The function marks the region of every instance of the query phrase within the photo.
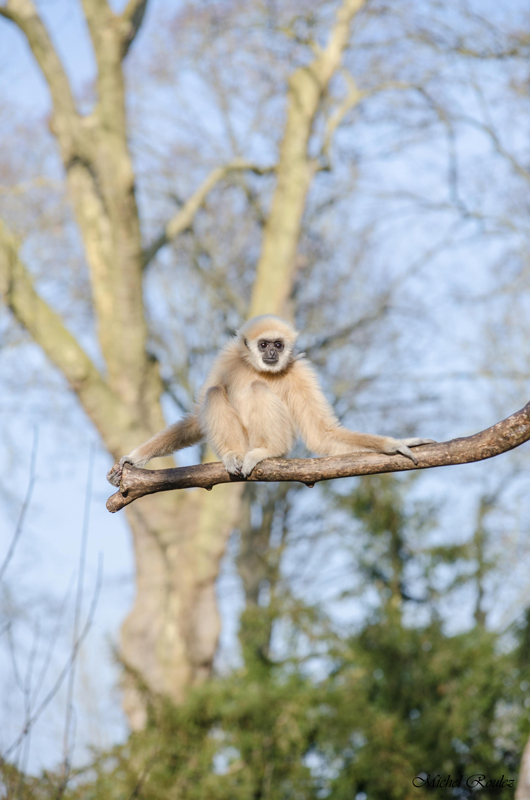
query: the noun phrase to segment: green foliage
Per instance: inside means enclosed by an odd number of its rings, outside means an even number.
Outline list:
[[[405,567],[416,556],[410,541],[411,531],[425,530],[431,517],[407,506],[402,495],[405,483],[385,476],[359,483],[354,493],[337,501],[352,512],[366,540],[362,567],[369,583],[379,589],[380,605],[353,635],[334,630],[321,607],[304,605],[299,598],[263,606],[249,605],[242,616],[240,635],[246,667],[228,677],[218,678],[190,692],[184,703],[177,707],[164,698],[148,696],[149,718],[145,731],[133,733],[125,744],[99,756],[84,773],[71,782],[64,796],[71,800],[110,800],[135,797],[144,800],[292,800],[413,800],[429,790],[413,786],[415,775],[429,776],[431,781],[448,779],[461,785],[433,788],[435,798],[472,797],[465,780],[479,774],[484,782],[503,778],[514,783],[503,788],[481,789],[480,798],[512,799],[519,760],[528,732],[526,703],[530,686],[529,647],[530,613],[514,633],[508,646],[483,626],[449,637],[439,614],[425,614],[423,624],[406,624],[412,591]],[[30,780],[5,765],[3,774],[22,800],[56,799],[60,780]],[[276,664],[265,645],[279,616],[305,641],[304,659],[294,644],[286,661]],[[422,548],[425,574],[433,563],[445,563],[443,553]],[[433,593],[426,592],[424,606],[433,608]]]
[[[515,724],[522,714],[521,672],[510,653],[499,653],[495,636],[480,629],[448,638],[439,623],[416,629],[400,626],[383,615],[365,626],[357,635],[331,645],[326,678],[317,680],[294,664],[246,669],[224,679],[218,679],[193,691],[179,708],[161,698],[152,698],[150,717],[146,730],[132,735],[126,744],[100,756],[68,797],[89,800],[137,797],[146,800],[237,800],[249,798],[288,798],[350,800],[365,793],[368,800],[408,800],[422,794],[411,782],[418,773],[456,777],[483,774],[490,778],[515,778],[524,741]],[[513,797],[513,788],[492,794],[502,800]],[[451,788],[437,790],[436,797],[455,797]],[[27,793],[28,800],[39,800],[46,795]]]
[[[261,671],[259,681],[252,674],[238,674],[224,680],[215,681],[191,693],[185,704],[177,708],[163,699],[153,703],[151,719],[145,731],[132,735],[127,744],[100,758],[95,766],[96,778],[78,789],[72,796],[93,799],[136,796],[151,800],[166,798],[235,800],[252,797],[315,797],[311,772],[304,759],[319,726],[318,699],[323,690],[298,674],[276,676],[266,680]]]
[[[417,797],[419,791],[412,786],[412,778],[420,773],[458,776],[482,773],[493,777],[508,773],[515,778],[518,755],[523,743],[516,737],[503,751],[495,744],[501,715],[509,713],[502,701],[515,678],[508,656],[497,654],[494,636],[478,630],[455,637],[445,637],[438,622],[422,629],[409,629],[398,626],[387,618],[369,625],[350,642],[350,654],[345,658],[343,680],[336,689],[337,701],[330,738],[343,748],[343,762],[330,796],[338,798],[355,797],[357,792],[364,791],[370,800]],[[450,790],[439,790],[438,796],[454,797]],[[509,792],[497,796],[512,797]]]
[[[58,791],[59,781],[52,775],[48,773],[35,777],[24,774],[12,764],[0,762],[0,797],[5,798],[9,800],[17,798],[17,800],[51,800],[51,798],[58,798]]]

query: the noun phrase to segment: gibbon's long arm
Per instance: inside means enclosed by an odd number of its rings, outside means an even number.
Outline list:
[[[291,385],[287,400],[292,415],[301,437],[309,450],[321,456],[347,455],[356,452],[377,452],[389,455],[401,453],[417,464],[417,459],[409,448],[435,442],[431,439],[412,438],[399,440],[394,438],[351,431],[341,426],[323,393],[317,378],[311,366],[303,360],[298,360],[293,367]]]
[[[122,457],[119,462],[115,464],[107,474],[107,478],[115,487],[120,485],[124,464],[128,463],[140,468],[153,458],[166,456],[197,443],[204,438],[197,415],[189,414],[178,422],[173,424],[156,434],[129,454]]]

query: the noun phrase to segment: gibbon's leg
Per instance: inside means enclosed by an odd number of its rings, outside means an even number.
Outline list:
[[[221,386],[212,386],[208,390],[200,410],[200,423],[209,443],[223,462],[228,472],[235,475],[241,475],[244,456],[249,446],[247,433],[234,408],[229,402],[225,389]]]
[[[156,434],[129,454],[122,457],[119,462],[115,464],[107,474],[107,480],[115,486],[120,485],[124,463],[128,463],[138,467],[142,467],[153,458],[169,455],[176,451],[195,444],[203,439],[203,434],[199,426],[199,420],[195,414],[189,414],[178,422],[173,424]]]
[[[325,448],[325,455],[345,455],[357,452],[369,451],[378,452],[389,455],[401,454],[413,461],[414,465],[419,463],[410,448],[428,444],[436,443],[435,440],[425,438],[417,438],[397,439],[376,435],[354,432],[339,425],[329,433],[329,446]]]
[[[289,377],[290,383],[287,398],[291,415],[308,449],[320,456],[345,455],[362,452],[377,452],[387,454],[402,454],[417,464],[417,459],[410,448],[433,443],[433,439],[413,438],[401,439],[352,431],[341,426],[321,389],[313,369],[302,361],[297,361]]]
[[[248,412],[246,416],[250,449],[246,454],[243,462],[242,474],[245,478],[252,472],[256,465],[266,458],[286,455],[292,447],[294,439],[294,432],[288,410],[279,398],[272,392],[264,381],[256,380],[251,385],[246,399],[248,403]]]

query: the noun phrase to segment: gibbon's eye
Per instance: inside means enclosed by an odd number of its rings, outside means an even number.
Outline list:
[[[276,341],[275,344],[275,348],[280,351],[282,350],[284,346],[282,341]]]
[[[259,347],[263,350],[265,350],[267,347],[267,342],[263,340],[259,342]]]

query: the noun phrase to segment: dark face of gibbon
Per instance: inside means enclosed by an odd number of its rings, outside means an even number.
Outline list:
[[[292,354],[298,334],[292,325],[273,315],[264,315],[252,319],[243,326],[238,333],[239,340],[241,347],[240,351],[244,361],[249,364],[259,373],[280,374],[293,362]]]
[[[261,356],[262,362],[269,367],[277,366],[281,359],[281,355],[285,349],[285,345],[282,338],[271,340],[261,338],[258,341],[258,350]]]

